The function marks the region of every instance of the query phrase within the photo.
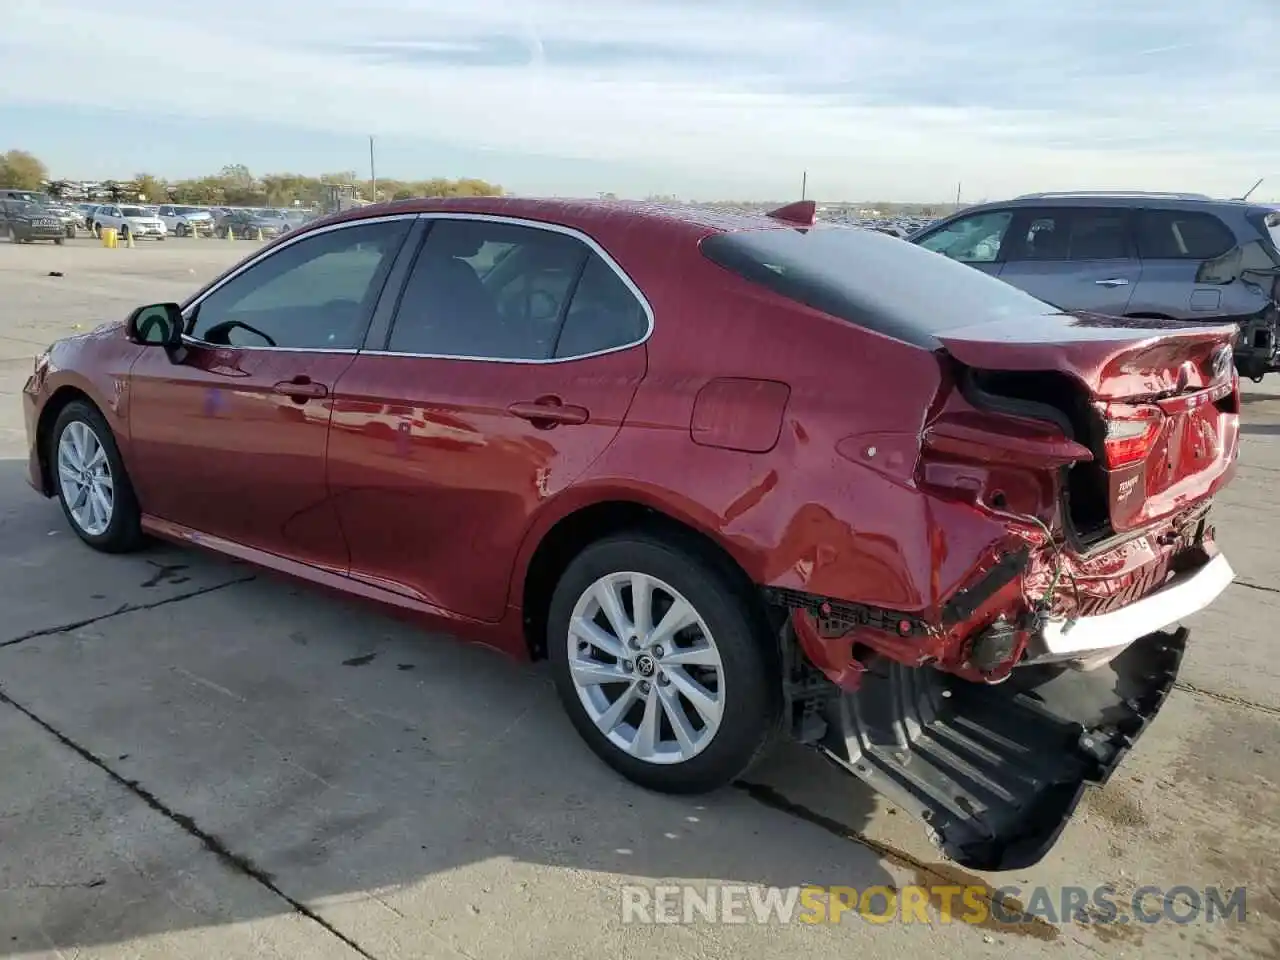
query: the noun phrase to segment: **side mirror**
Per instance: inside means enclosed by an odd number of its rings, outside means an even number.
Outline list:
[[[163,303],[136,308],[129,316],[126,327],[126,336],[131,342],[142,345],[163,347],[167,350],[175,350],[181,346],[181,339],[185,329],[185,322],[179,305],[175,303]]]

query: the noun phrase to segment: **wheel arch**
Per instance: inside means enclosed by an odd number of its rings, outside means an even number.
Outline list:
[[[53,427],[62,411],[69,405],[78,400],[88,402],[102,413],[102,406],[91,394],[77,384],[63,384],[55,389],[41,409],[36,426],[36,445],[37,461],[40,473],[41,491],[47,496],[51,497],[55,494],[49,462],[51,433]]]
[[[607,490],[588,497],[580,496],[539,518],[526,536],[513,574],[510,601],[520,609],[523,635],[530,660],[540,660],[546,657],[545,639],[548,613],[555,586],[573,558],[593,542],[631,529],[658,534],[688,549],[721,570],[751,602],[759,604],[758,613],[765,615],[765,602],[746,568],[740,545],[729,545],[715,535],[710,524],[672,506],[654,492],[633,490]]]

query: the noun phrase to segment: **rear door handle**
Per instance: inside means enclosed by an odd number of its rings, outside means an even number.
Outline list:
[[[298,376],[289,381],[278,382],[273,387],[273,392],[287,396],[299,403],[305,402],[310,399],[324,398],[328,393],[327,389],[323,384],[315,383],[305,376]]]
[[[1112,278],[1108,279],[1098,280],[1094,282],[1098,285],[1109,287],[1115,287],[1124,286],[1129,284],[1129,280],[1124,278]]]
[[[584,407],[564,404],[558,397],[544,397],[537,400],[513,403],[507,409],[508,413],[531,422],[536,426],[547,428],[562,424],[575,425],[588,423],[589,411]]]

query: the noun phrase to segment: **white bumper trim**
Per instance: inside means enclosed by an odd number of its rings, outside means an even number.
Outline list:
[[[1234,579],[1234,572],[1224,555],[1220,554],[1198,570],[1177,577],[1159,589],[1135,602],[1110,613],[1083,617],[1070,621],[1059,618],[1049,620],[1032,644],[1039,647],[1029,659],[1033,662],[1068,660],[1098,660],[1096,655],[1106,651],[1116,653],[1141,637],[1171,626],[1212,603]]]

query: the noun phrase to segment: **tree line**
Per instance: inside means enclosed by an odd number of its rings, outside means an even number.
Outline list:
[[[324,205],[333,186],[353,188],[358,198],[366,200],[391,200],[422,196],[502,196],[503,187],[475,178],[435,178],[411,181],[379,178],[376,183],[358,177],[353,170],[311,176],[297,173],[254,174],[243,164],[232,164],[211,175],[172,181],[142,171],[129,180],[106,180],[96,185],[100,197],[114,201],[142,200],[146,202],[257,207],[263,206]],[[81,189],[78,183],[67,180],[50,180],[46,165],[32,153],[16,148],[0,154],[0,186],[45,191],[54,197],[71,196]]]

